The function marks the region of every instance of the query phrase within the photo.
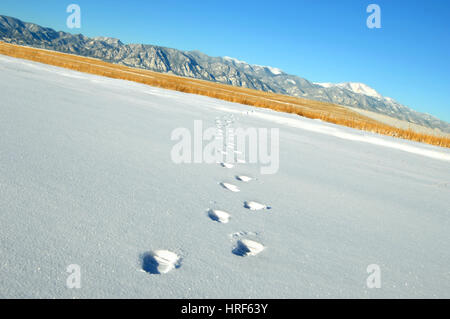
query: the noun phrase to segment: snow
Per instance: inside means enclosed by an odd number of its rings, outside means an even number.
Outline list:
[[[160,89],[126,81],[104,78],[12,58],[0,56],[0,281],[0,298],[335,298],[423,298],[450,298],[450,220],[449,216],[450,150],[387,137],[299,117],[184,93]],[[170,160],[172,130],[182,127],[193,130],[194,120],[204,120],[205,126],[228,123],[236,127],[280,128],[280,167],[275,175],[260,175],[258,164],[237,163],[226,170],[218,164],[175,164]],[[367,266],[377,264],[381,271],[381,289],[370,289],[366,286]],[[80,265],[81,289],[67,289],[68,265]],[[266,247],[255,256],[244,257],[235,253],[240,241],[253,249],[259,247],[251,241]],[[227,223],[215,222],[206,212],[219,210],[233,216]],[[241,192],[230,192],[219,185],[234,180]],[[247,205],[270,205],[271,210],[250,211]],[[253,176],[252,183],[236,182],[236,176]]]
[[[261,244],[257,242],[247,239],[242,239],[237,242],[237,246],[234,250],[234,254],[241,256],[255,256],[264,250],[265,247]]]
[[[247,62],[243,61],[237,59],[232,57],[224,56],[223,59],[234,62],[234,63],[241,64],[248,64]]]
[[[228,183],[223,182],[219,184],[221,185],[221,186],[226,189],[231,191],[232,192],[240,192],[240,189],[235,185]]]
[[[336,84],[332,83],[324,82],[325,83],[314,82],[313,84],[321,86],[327,88],[334,86]]]
[[[288,126],[322,134],[330,135],[338,138],[372,144],[395,149],[432,158],[449,162],[450,160],[450,152],[446,149],[437,148],[410,142],[393,139],[378,135],[365,132],[358,132],[337,126],[329,125],[319,121],[315,121],[316,123],[302,119],[297,116],[293,117],[288,115],[279,115],[279,113],[269,112],[260,112],[252,115],[253,117],[266,120],[275,123],[279,125]],[[238,114],[241,113],[238,109],[230,111]],[[220,110],[225,111],[227,110],[223,107],[219,107]]]
[[[250,64],[246,62],[232,57],[226,56],[224,56],[223,59],[233,62],[237,64],[245,64],[249,66],[260,68],[267,69],[274,75],[279,75],[283,73],[283,72],[281,69],[272,67],[270,66],[265,66],[253,64]],[[295,85],[295,82],[294,83]]]
[[[295,81],[291,79],[287,79],[287,82],[292,83],[290,84],[296,85],[296,82]]]
[[[269,207],[267,205],[252,201],[246,201],[243,206],[251,210],[257,210],[268,209]]]
[[[153,261],[147,260],[145,259],[143,267],[145,271],[154,274],[163,274],[167,273],[175,268],[178,261],[179,261],[179,257],[174,253],[170,251],[166,250],[156,250],[155,252],[151,252],[147,257],[151,256],[153,259]],[[153,262],[153,268],[150,266]]]
[[[356,93],[363,94],[369,96],[378,98],[382,98],[382,97],[377,91],[370,87],[362,83],[347,82],[349,83],[341,83],[337,85],[348,89]]]
[[[242,175],[240,176],[236,176],[236,179],[243,182],[248,182],[252,180],[252,178],[247,176]]]
[[[208,214],[209,214],[210,218],[221,223],[227,223],[229,222],[230,214],[221,210],[217,210],[211,209]]]
[[[380,99],[384,97],[375,90],[367,85],[363,83],[351,82],[345,82],[343,83],[336,83],[338,84],[330,83],[315,83],[313,84],[319,85],[326,88],[334,87],[334,86],[346,89],[351,91],[355,93],[362,94]]]
[[[269,69],[269,70],[272,74],[277,75],[281,74],[284,72],[281,69],[268,66],[265,68]]]

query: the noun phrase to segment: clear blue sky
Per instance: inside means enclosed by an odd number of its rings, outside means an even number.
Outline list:
[[[147,43],[187,50],[199,50],[211,56],[231,56],[250,63],[278,67],[289,73],[301,76],[316,82],[363,82],[373,87],[385,96],[389,96],[419,111],[426,112],[450,122],[450,0],[369,0],[309,0],[277,1],[229,0],[225,1],[211,0],[174,1],[148,0],[107,1],[95,0],[42,0],[38,1],[0,0],[0,13],[59,30],[91,36],[108,36],[121,39],[125,43]],[[66,27],[66,7],[72,3],[80,4],[83,28],[71,30]],[[381,8],[382,29],[367,29],[366,24],[366,6],[376,2]]]

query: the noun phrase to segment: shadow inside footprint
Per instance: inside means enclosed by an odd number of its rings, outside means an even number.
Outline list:
[[[238,256],[244,257],[245,256],[254,256],[258,254],[264,250],[266,248],[260,243],[252,240],[246,239],[242,239],[237,242],[237,243],[236,247],[232,250],[232,253]]]
[[[245,201],[243,206],[248,209],[253,210],[260,210],[265,209],[269,210],[273,208],[270,206],[265,205],[257,202],[249,201]]]
[[[218,210],[210,209],[208,212],[208,216],[214,221],[221,223],[228,223],[230,218],[230,214],[224,211],[220,210]]]
[[[173,269],[177,269],[181,267],[181,263],[182,259],[177,257],[177,259],[170,262],[163,261],[162,263],[160,258],[158,262],[158,256],[153,252],[148,252],[140,255],[142,270],[150,274],[163,274],[168,272]]]
[[[249,252],[249,250],[244,246],[238,244],[232,251],[232,253],[238,256],[245,257]]]
[[[146,272],[152,274],[160,274],[160,273],[158,269],[159,264],[151,253],[146,253],[141,256],[142,264],[142,269]]]

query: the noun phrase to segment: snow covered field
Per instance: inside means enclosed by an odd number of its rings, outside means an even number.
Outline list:
[[[147,86],[130,82],[99,77],[0,55],[0,297],[55,298],[287,298],[324,297],[387,298],[404,297],[421,298],[450,297],[450,150],[372,134],[300,117]],[[280,164],[277,174],[261,176],[258,164],[237,163],[229,168],[216,164],[175,164],[171,159],[171,131],[180,127],[192,129],[195,119],[213,127],[222,122],[237,127],[280,128]],[[372,264],[380,265],[381,288],[368,289],[366,268]],[[81,272],[81,289],[67,289],[68,265],[79,265]],[[152,264],[155,254],[168,272],[155,275]],[[269,209],[253,210],[260,202]],[[229,185],[236,186],[240,191],[231,191]]]

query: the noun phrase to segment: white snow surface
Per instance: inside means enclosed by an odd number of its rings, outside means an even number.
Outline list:
[[[266,66],[272,74],[277,75],[281,74],[284,72],[281,69],[268,66]]]
[[[0,57],[0,298],[331,298],[423,298],[450,297],[450,150],[364,132],[304,118],[120,80],[110,79],[8,57]],[[280,128],[280,167],[275,175],[259,175],[259,165],[239,163],[226,170],[217,164],[175,164],[170,160],[172,130],[183,127],[193,130],[194,119],[214,127],[216,118],[228,119],[233,115],[233,127]],[[143,271],[142,256],[153,251],[168,251],[179,257],[179,264],[164,275]],[[231,252],[239,240],[249,240],[264,244],[265,250],[256,256],[242,258]],[[381,268],[381,288],[370,289],[366,287],[367,267],[375,263]],[[68,289],[66,268],[72,264],[80,265],[81,289]],[[252,183],[239,183],[239,193],[225,191],[219,183],[234,180],[236,175],[254,176]],[[214,222],[204,212],[218,207],[234,216],[227,224]],[[243,206],[249,200],[270,205],[272,210],[255,213]]]
[[[232,61],[239,64],[248,64],[247,62],[240,60],[237,59],[232,57],[226,56],[222,57],[226,60]]]
[[[295,81],[291,79],[287,79],[286,81],[294,85],[296,85],[296,82]]]
[[[228,183],[223,182],[219,184],[224,188],[233,192],[240,192],[240,189],[235,185]]]
[[[250,66],[260,68],[264,68],[268,70],[274,75],[279,75],[284,73],[281,69],[269,66],[265,66],[253,64],[250,64],[246,62],[232,57],[226,56],[224,56],[223,59],[234,62],[234,63],[239,64],[244,64],[248,65],[246,67]]]
[[[323,87],[327,88],[335,86],[349,90],[355,93],[357,93],[362,94],[380,99],[384,97],[374,89],[363,83],[353,82],[345,82],[341,83],[313,83]]]
[[[250,201],[246,201],[243,206],[251,210],[260,210],[268,208],[267,205],[259,203],[259,202]]]

